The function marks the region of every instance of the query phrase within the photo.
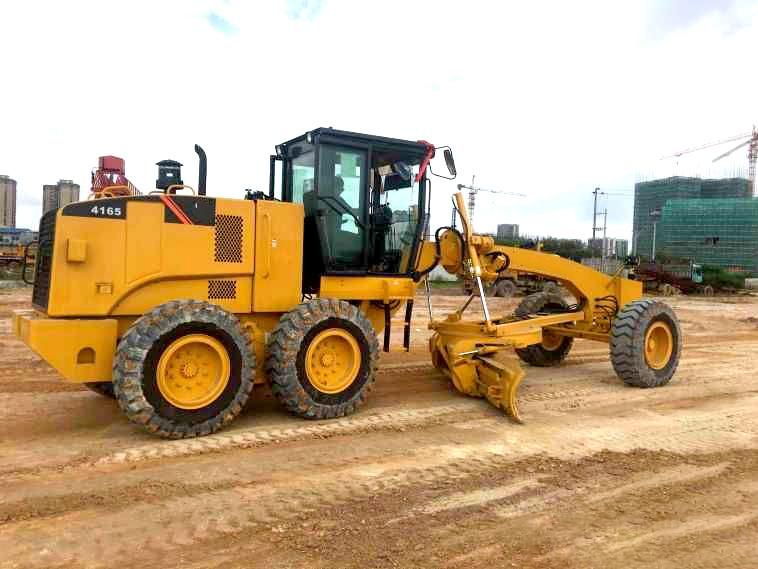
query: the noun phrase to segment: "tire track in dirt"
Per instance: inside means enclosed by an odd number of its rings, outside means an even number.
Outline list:
[[[76,562],[88,566],[108,566],[109,560],[139,551],[157,556],[189,544],[244,528],[269,527],[283,521],[297,519],[317,510],[363,500],[381,493],[391,493],[415,487],[432,487],[441,483],[449,483],[480,473],[505,468],[515,460],[535,454],[535,450],[515,442],[515,446],[484,444],[451,449],[445,447],[437,449],[420,464],[420,457],[409,457],[386,468],[377,467],[367,471],[366,465],[348,465],[338,472],[294,476],[283,482],[265,485],[251,483],[191,496],[172,497],[159,504],[136,503],[126,512],[96,512],[89,516],[73,513],[60,515],[47,531],[53,532],[58,527],[66,527],[65,536],[58,536],[56,551],[46,555],[44,567]],[[623,431],[601,435],[593,432],[579,433],[575,440],[567,440],[566,445],[587,455],[604,448],[625,452],[633,448],[663,449],[678,452],[706,452],[727,447],[723,437],[711,437],[710,432],[751,428],[751,437],[755,436],[755,425],[745,420],[751,413],[747,410],[722,418],[718,412],[702,413],[699,418],[667,425],[668,429],[658,428],[632,436],[629,423]],[[41,528],[30,522],[13,523],[10,539],[7,529],[0,537],[0,548],[7,553],[8,559],[20,562],[32,558],[33,544],[39,539],[51,539],[53,535],[40,535]],[[99,528],[101,536],[98,549],[89,547],[85,538],[94,523]],[[684,423],[685,429],[679,433],[668,433],[671,427]],[[551,496],[542,496],[540,501],[550,503]],[[695,475],[717,475],[715,471]],[[171,512],[170,519],[166,519],[166,511]]]
[[[296,426],[290,427],[289,423],[273,429],[254,428],[240,432],[232,432],[179,441],[158,441],[134,448],[128,448],[94,459],[87,460],[77,459],[65,463],[35,468],[30,471],[22,468],[2,473],[0,480],[7,480],[26,475],[38,475],[47,471],[157,460],[205,454],[244,448],[258,447],[290,441],[327,438],[369,432],[424,428],[467,421],[477,415],[483,418],[495,417],[482,399],[462,398],[453,403],[416,409],[391,411],[366,416],[362,414],[317,424],[297,422]],[[527,385],[519,398],[522,404],[538,404],[527,407],[527,411],[549,410],[553,402],[563,402],[565,408],[585,408],[610,401],[616,406],[643,401],[648,407],[659,401],[671,400],[671,389],[689,390],[694,386],[705,382],[708,378],[700,377],[682,385],[675,382],[670,386],[658,390],[619,389],[615,382],[602,382],[595,379],[570,379],[547,387],[540,384]],[[718,391],[723,394],[728,386],[740,387],[738,378],[718,382]],[[682,362],[680,373],[695,369],[701,364],[699,359]],[[720,375],[720,369],[730,370],[732,363],[709,367],[709,375]],[[529,427],[537,427],[537,423],[530,423]],[[497,412],[496,420],[502,416]]]
[[[160,507],[136,503],[128,512],[107,512],[85,519],[75,513],[59,517],[54,525],[65,524],[66,536],[56,538],[56,550],[48,552],[42,564],[28,563],[33,557],[34,543],[39,537],[40,528],[29,522],[16,523],[10,541],[0,534],[0,546],[11,563],[18,563],[26,567],[56,567],[71,563],[80,563],[89,567],[108,567],[112,559],[127,555],[133,558],[142,554],[160,555],[187,545],[222,534],[293,519],[318,509],[332,507],[378,494],[416,485],[429,485],[441,480],[461,478],[483,469],[494,468],[507,464],[507,457],[491,457],[445,463],[443,459],[422,467],[413,467],[413,459],[393,470],[367,479],[361,476],[362,466],[349,468],[341,473],[317,477],[305,476],[294,478],[283,486],[239,486],[229,490],[214,491],[195,497],[178,497],[161,502]],[[93,547],[81,538],[90,531],[92,523],[101,529],[99,543]],[[165,520],[164,511],[171,511],[171,519]],[[134,526],[134,520],[139,520],[139,532]],[[129,540],[121,539],[121,535],[131,535]],[[47,542],[52,536],[43,536],[42,540]],[[292,491],[304,487],[310,490]]]
[[[98,459],[94,465],[116,464],[154,459],[185,456],[241,448],[246,448],[309,438],[325,438],[381,430],[397,430],[401,428],[416,428],[454,422],[462,422],[471,414],[482,411],[485,404],[481,399],[467,398],[454,403],[420,409],[392,411],[365,416],[356,416],[329,421],[324,423],[271,430],[254,430],[245,432],[213,435],[201,438],[178,441],[163,441],[137,448],[124,450]],[[641,400],[652,403],[656,398],[669,399],[671,394],[658,390],[625,389],[621,392],[612,386],[594,381],[586,381],[587,388],[555,389],[523,393],[519,398],[520,402],[537,403],[600,396],[614,396],[616,405]],[[699,365],[699,361],[689,361],[685,367]],[[720,384],[720,391],[723,392],[724,384]]]
[[[704,466],[688,465],[665,468],[656,472],[635,476],[632,480],[604,491],[597,491],[595,487],[590,486],[579,488],[565,488],[551,491],[508,504],[494,507],[493,513],[498,517],[505,519],[526,515],[532,515],[546,512],[555,507],[556,503],[566,500],[580,499],[589,504],[612,500],[631,492],[637,492],[663,485],[680,484],[702,479],[712,478],[721,474],[729,465],[728,461],[711,466]],[[597,486],[602,486],[603,482],[610,483],[611,479],[607,476],[605,481],[601,480],[596,481]]]
[[[165,441],[119,452],[99,458],[93,465],[98,466],[146,460],[171,458],[241,448],[247,448],[312,438],[318,439],[381,430],[396,430],[420,426],[442,420],[448,415],[452,415],[451,419],[458,420],[460,411],[469,411],[475,408],[475,401],[464,400],[457,403],[423,409],[393,411],[365,416],[349,417],[316,424],[308,424],[301,426],[256,430],[244,432],[213,435],[199,438],[176,441]]]

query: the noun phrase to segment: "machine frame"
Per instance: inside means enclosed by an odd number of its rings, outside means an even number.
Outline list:
[[[205,196],[205,152],[200,152],[200,195],[179,195],[183,184],[160,185],[158,195],[109,197],[71,204],[42,216],[32,310],[18,311],[13,316],[13,332],[70,381],[84,383],[98,392],[115,398],[131,421],[162,437],[177,438],[205,435],[220,429],[242,411],[254,384],[269,383],[276,398],[292,414],[316,420],[353,414],[365,401],[375,381],[379,347],[376,336],[384,331],[384,349],[389,351],[392,315],[405,305],[403,346],[408,351],[414,300],[420,283],[426,284],[432,362],[462,393],[485,398],[520,422],[516,393],[524,375],[518,359],[533,365],[557,365],[568,355],[574,337],[609,343],[613,367],[624,382],[643,387],[663,385],[671,379],[678,363],[682,337],[676,317],[668,306],[642,299],[642,283],[602,273],[549,253],[495,245],[491,237],[474,234],[460,191],[453,197],[462,228],[438,228],[433,241],[424,239],[430,204],[428,173],[437,148],[430,144],[320,128],[277,146],[272,158],[268,197],[249,194],[245,201]],[[527,297],[512,315],[492,316],[482,283],[495,281],[508,269],[554,279],[576,299],[574,306],[552,292]],[[476,290],[457,311],[435,319],[426,275],[438,264],[451,273],[475,280]],[[350,236],[353,256],[336,259],[325,239],[340,238],[345,214],[363,229],[359,250]],[[300,196],[294,192],[293,162],[302,144],[314,147],[312,180],[301,177]],[[360,180],[358,208],[340,203],[346,177]],[[415,185],[418,196],[404,210],[387,211],[393,191],[406,188],[412,198]],[[485,318],[464,320],[464,312],[479,296]],[[276,161],[282,161],[281,201],[276,199]],[[335,160],[339,149],[357,149],[356,156]],[[444,155],[451,177],[456,173],[450,149]],[[332,169],[328,178],[319,171],[323,155]],[[404,232],[397,238],[386,231],[397,222]],[[178,180],[180,163],[170,161]]]

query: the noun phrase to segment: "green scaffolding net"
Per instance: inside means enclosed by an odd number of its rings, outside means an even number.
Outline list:
[[[664,179],[642,182],[635,185],[635,197],[633,231],[633,249],[636,254],[647,259],[651,258],[654,241],[656,254],[678,259],[689,259],[704,264],[709,264],[736,271],[758,272],[758,209],[758,199],[753,199],[751,182],[742,178],[716,179],[704,179],[688,177],[673,177]]]
[[[730,271],[758,273],[758,198],[735,198],[731,199],[683,199],[671,200],[664,205],[658,228],[656,250],[661,254],[674,259],[690,259],[704,265],[718,266]]]

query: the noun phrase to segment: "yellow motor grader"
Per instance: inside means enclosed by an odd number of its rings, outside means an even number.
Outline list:
[[[31,309],[14,313],[13,331],[64,377],[115,399],[131,421],[162,437],[183,438],[213,433],[239,416],[255,385],[268,383],[274,395],[289,412],[308,419],[325,419],[353,414],[365,401],[375,381],[382,334],[384,350],[389,350],[392,315],[404,307],[404,348],[409,349],[413,302],[420,284],[425,284],[430,317],[432,362],[465,394],[485,398],[518,420],[517,389],[524,375],[518,360],[534,366],[558,365],[568,354],[575,337],[610,343],[611,364],[623,382],[644,388],[666,384],[675,372],[681,349],[681,332],[675,315],[666,304],[641,299],[641,283],[601,273],[551,254],[495,245],[491,238],[472,233],[461,194],[453,196],[461,227],[443,227],[428,238],[431,175],[455,178],[452,150],[432,144],[319,128],[275,147],[268,194],[248,192],[245,200],[206,196],[206,159],[199,146],[200,172],[197,191],[181,182],[181,163],[160,161],[156,191],[148,195],[114,196],[74,203],[45,214],[41,220]],[[559,281],[573,298],[570,304],[559,293],[545,292],[526,297],[513,315],[491,315],[482,286],[509,269]],[[434,319],[426,276],[439,263],[449,272],[473,279],[477,287],[456,312]],[[478,297],[484,319],[465,319],[465,309]],[[435,156],[442,149],[447,175],[432,172]]]

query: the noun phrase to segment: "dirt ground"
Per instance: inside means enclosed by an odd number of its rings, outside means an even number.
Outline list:
[[[650,391],[626,387],[614,376],[604,344],[578,341],[563,367],[548,369],[529,368],[519,396],[525,425],[516,425],[485,402],[458,395],[427,362],[426,306],[417,301],[413,353],[384,355],[376,388],[367,406],[351,417],[322,423],[306,422],[284,414],[264,389],[258,391],[243,417],[218,435],[187,441],[161,441],[146,434],[123,418],[115,402],[60,380],[55,372],[10,335],[9,313],[28,304],[29,291],[0,291],[0,568],[102,567],[269,568],[641,568],[758,568],[758,297],[670,298],[685,331],[683,359],[671,385]],[[442,312],[463,300],[459,297],[434,296],[435,312]],[[518,300],[494,299],[494,312],[510,312]]]

